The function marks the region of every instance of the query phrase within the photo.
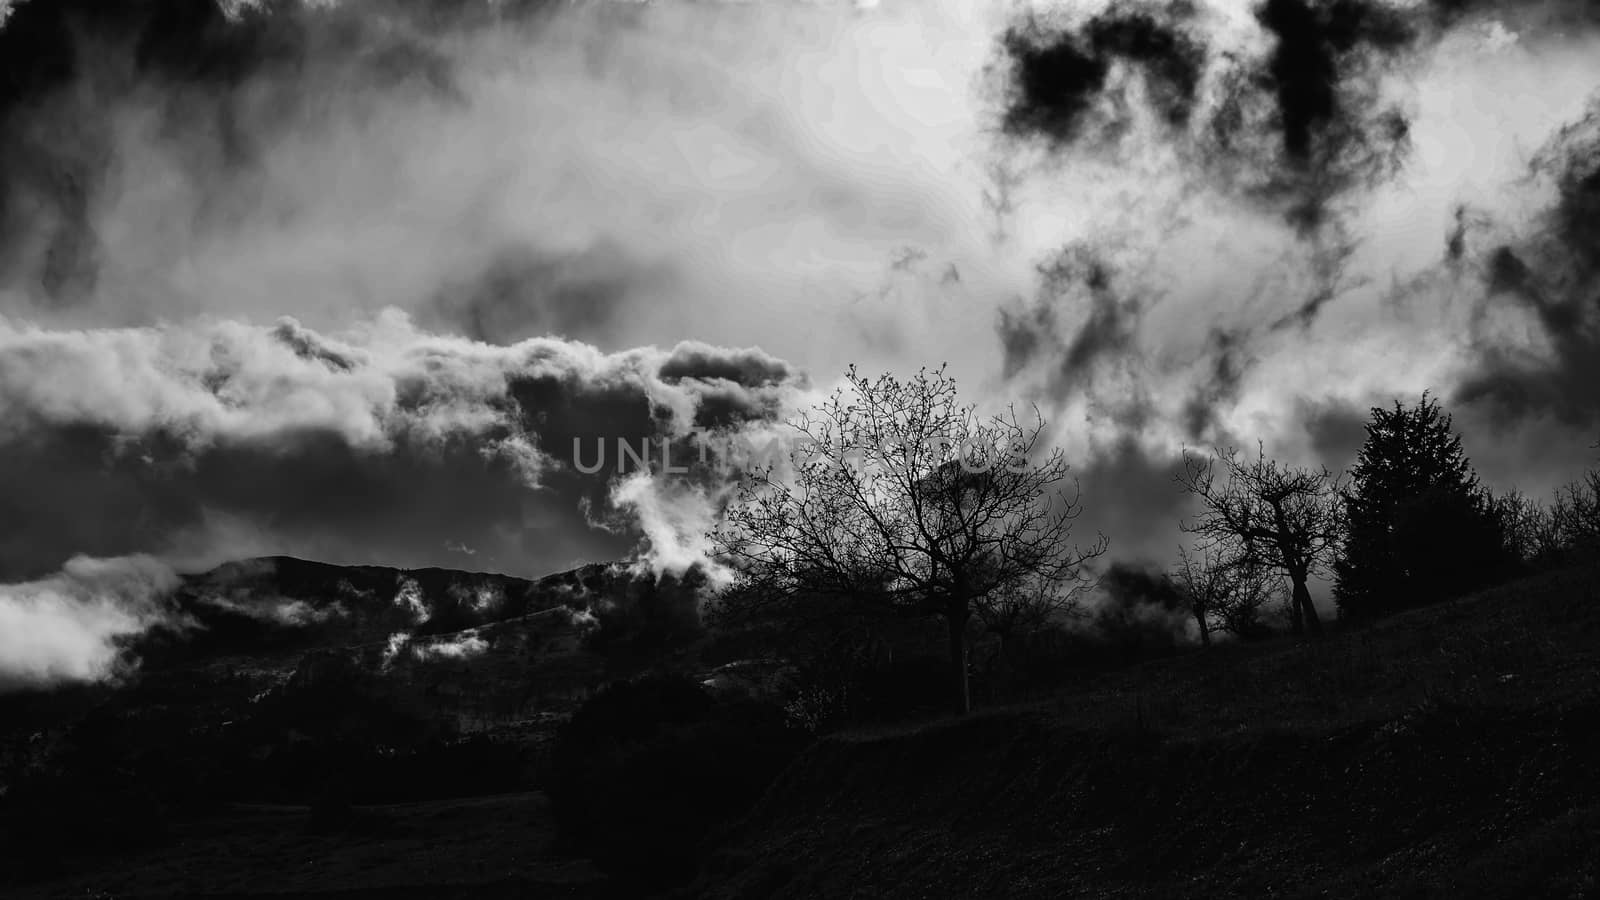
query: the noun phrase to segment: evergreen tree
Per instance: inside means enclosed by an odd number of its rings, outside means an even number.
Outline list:
[[[1340,557],[1335,561],[1335,597],[1342,617],[1359,619],[1452,597],[1484,585],[1505,569],[1506,555],[1497,519],[1448,416],[1426,392],[1416,405],[1372,409],[1365,442],[1351,471],[1351,484],[1344,497],[1347,529]]]

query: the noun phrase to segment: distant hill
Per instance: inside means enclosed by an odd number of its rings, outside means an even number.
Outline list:
[[[177,684],[205,685],[202,694],[213,698],[237,692],[258,698],[288,690],[301,694],[336,681],[360,680],[369,692],[400,695],[421,713],[469,730],[491,729],[567,708],[605,680],[647,666],[696,634],[700,573],[658,577],[620,563],[596,563],[537,579],[435,568],[406,569],[378,566],[343,566],[278,556],[235,561],[185,578],[175,597],[178,625],[151,630],[128,647],[138,659],[138,693],[160,693]],[[120,702],[142,703],[131,695]]]
[[[604,601],[613,583],[633,577],[622,566],[597,564],[535,581],[510,576],[431,568],[409,570],[378,566],[341,566],[280,556],[235,561],[187,578],[175,597],[186,626],[168,631],[140,648],[147,664],[181,664],[218,656],[277,654],[325,648],[385,643],[398,633],[414,639],[445,635],[559,608],[582,614]]]
[[[699,572],[658,578],[620,563],[596,563],[537,579],[450,570],[335,565],[287,557],[267,557],[232,562],[186,577],[171,599],[176,612],[171,621],[129,641],[124,650],[137,664],[121,680],[0,694],[0,797],[12,771],[54,767],[59,743],[88,719],[113,723],[122,733],[115,744],[134,754],[162,746],[170,756],[178,734],[198,759],[277,754],[309,735],[342,735],[364,746],[430,739],[430,735],[491,734],[540,745],[559,718],[606,681],[629,676],[685,649],[698,635]],[[414,723],[388,737],[380,722]]]
[[[429,655],[429,648],[474,646],[463,633],[507,625],[541,613],[546,620],[596,628],[627,618],[640,602],[692,608],[698,580],[640,573],[621,563],[596,563],[537,579],[436,568],[404,569],[379,566],[341,566],[276,555],[227,563],[207,572],[186,576],[174,599],[180,613],[177,626],[160,629],[133,644],[145,670],[191,665],[220,657],[241,656],[279,658],[321,649],[407,644],[418,655]],[[445,649],[432,655],[461,654],[465,651]]]

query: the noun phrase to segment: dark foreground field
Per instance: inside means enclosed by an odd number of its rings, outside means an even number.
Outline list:
[[[396,898],[595,898],[616,896],[587,862],[562,858],[549,852],[554,834],[545,800],[537,792],[443,801],[361,807],[330,819],[322,811],[303,806],[234,805],[222,813],[176,825],[170,846],[105,862],[95,869],[30,888],[8,888],[7,897],[34,898],[255,897]]]
[[[1107,673],[1037,703],[985,711],[961,721],[942,720],[829,736],[804,751],[746,816],[711,840],[700,878],[681,897],[1556,897],[1600,897],[1600,582],[1592,571],[1570,569],[1313,642],[1217,648]],[[353,809],[331,821],[305,807],[242,807],[178,825],[172,845],[95,863],[93,869],[11,892],[17,898],[189,896],[458,897],[597,897],[627,894],[584,862],[561,859],[543,797],[519,795]]]
[[[689,896],[720,897],[1484,897],[1600,898],[1600,584],[1590,571],[1548,574],[1453,604],[1423,610],[1313,644],[1222,648],[1119,672],[1045,703],[978,714],[969,720],[820,740],[787,770],[745,822],[731,831]]]

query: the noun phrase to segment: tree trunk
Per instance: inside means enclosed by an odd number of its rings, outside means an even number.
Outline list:
[[[1208,648],[1211,644],[1210,633],[1206,614],[1204,610],[1196,610],[1195,615],[1201,640],[1202,646]]]
[[[1303,610],[1299,602],[1298,587],[1291,594],[1291,601],[1289,605],[1291,628],[1291,633],[1297,636],[1302,635],[1305,630]]]
[[[1309,634],[1315,637],[1321,635],[1321,627],[1320,620],[1306,584],[1306,576],[1298,575],[1294,578],[1293,589],[1294,604],[1303,614]],[[1300,618],[1301,612],[1297,612],[1296,619]]]
[[[967,611],[963,609],[959,612],[952,611],[948,616],[950,659],[951,668],[953,708],[958,715],[965,715],[971,711],[971,705],[967,661],[966,625],[968,617]]]
[[[1008,673],[1006,651],[1006,640],[1003,632],[996,632],[996,646],[985,668],[985,680],[989,687],[988,702],[994,702],[995,692],[998,687],[1004,684]]]

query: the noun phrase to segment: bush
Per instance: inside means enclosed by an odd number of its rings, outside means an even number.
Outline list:
[[[570,852],[589,856],[600,869],[628,881],[656,888],[686,883],[697,871],[700,846],[712,829],[746,811],[799,749],[805,736],[786,726],[783,712],[773,705],[747,700],[719,703],[692,681],[681,677],[660,675],[611,685],[586,702],[557,735],[546,783],[563,841]]]

